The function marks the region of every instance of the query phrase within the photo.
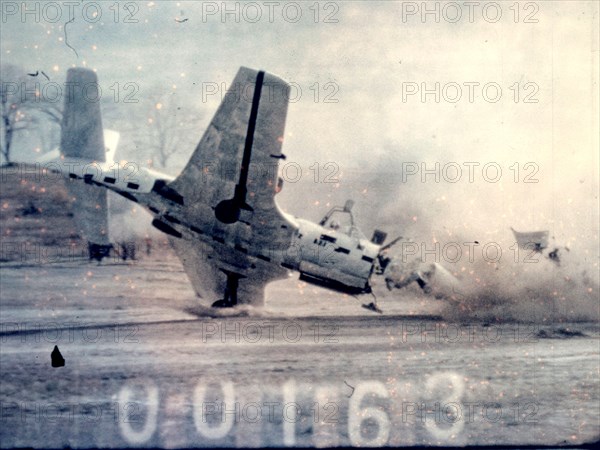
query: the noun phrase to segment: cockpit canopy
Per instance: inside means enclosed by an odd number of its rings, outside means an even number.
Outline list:
[[[325,228],[329,228],[347,235],[352,238],[359,240],[363,240],[367,238],[365,236],[362,232],[355,224],[352,209],[354,204],[354,200],[347,200],[343,207],[335,206],[323,217],[319,224]]]

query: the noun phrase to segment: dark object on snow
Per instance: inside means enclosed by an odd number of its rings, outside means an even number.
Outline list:
[[[23,216],[34,215],[36,215],[40,213],[40,212],[36,206],[31,202],[30,201],[28,207],[24,208],[23,207],[22,214]]]
[[[373,302],[372,302],[367,305],[368,304],[362,304],[362,308],[363,306],[364,308],[381,314],[382,312],[382,310]]]
[[[558,254],[559,250],[560,249],[556,248],[548,254],[548,258],[553,261],[560,265],[560,258]]]
[[[537,332],[536,337],[540,338],[555,339],[564,339],[582,337],[587,337],[587,335],[577,330],[572,330],[568,328],[563,328],[553,329],[542,329]]]
[[[120,255],[121,259],[125,261],[126,259],[135,260],[136,258],[136,245],[135,241],[124,241],[120,243],[120,250],[121,248]]]
[[[56,344],[51,354],[51,363],[52,367],[61,367],[65,366],[65,360],[59,350],[57,345]]]
[[[91,260],[96,259],[99,263],[104,258],[109,256],[112,248],[112,244],[105,245],[101,244],[96,244],[88,241],[88,245],[89,259]]]

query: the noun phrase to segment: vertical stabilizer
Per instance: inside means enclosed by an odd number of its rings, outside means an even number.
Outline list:
[[[72,68],[67,71],[66,92],[62,124],[61,145],[61,151],[65,157],[84,159],[90,161],[105,161],[105,154],[102,122],[100,110],[100,99],[99,88],[96,74],[91,70],[80,68]]]
[[[92,163],[101,163],[106,161],[100,105],[100,92],[96,75],[93,71],[81,68],[68,69],[67,75],[65,103],[61,128],[61,151],[64,157],[71,159],[79,159],[83,165],[89,164],[88,172],[101,170],[100,166]],[[84,183],[79,180],[71,180],[67,185],[73,204],[73,212],[79,234],[88,241],[90,258],[101,260],[105,256],[109,255],[110,243],[108,233],[108,204],[107,191],[99,187]]]

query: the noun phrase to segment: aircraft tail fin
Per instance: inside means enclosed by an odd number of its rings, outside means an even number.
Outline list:
[[[101,163],[106,161],[106,154],[99,100],[100,98],[96,73],[90,70],[82,68],[72,68],[67,71],[67,90],[61,127],[61,152],[64,157],[82,160],[82,164],[90,164],[90,170],[101,170],[99,166],[94,167],[93,163]],[[107,191],[79,181],[69,181],[67,185],[73,204],[73,213],[79,234],[88,241],[90,258],[101,260],[103,256],[108,256],[110,245],[108,230],[108,202]]]
[[[62,123],[61,150],[65,157],[85,159],[91,161],[105,161],[105,154],[102,123],[99,100],[97,76],[92,70],[81,68],[70,68],[67,73],[66,85],[69,87],[66,92]]]
[[[108,129],[104,129],[103,135],[105,147],[105,158],[106,162],[109,166],[116,162],[115,157],[116,151],[120,137],[120,133],[116,131]],[[61,158],[61,154],[60,147],[57,147],[35,159],[37,163],[44,164],[51,162],[59,162]]]

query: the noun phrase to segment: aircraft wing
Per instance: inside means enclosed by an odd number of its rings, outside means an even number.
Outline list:
[[[179,239],[171,237],[170,242],[181,260],[185,271],[196,293],[200,298],[205,299],[210,303],[222,297],[226,284],[225,270],[230,272],[231,266],[226,260],[220,258],[220,252],[214,248],[196,240],[183,238]],[[238,290],[238,301],[242,304],[251,304],[257,306],[264,304],[264,291],[267,283],[284,277],[288,274],[277,267],[270,267],[268,263],[260,260],[257,265],[249,261],[252,257],[244,256],[236,262],[235,272],[241,274]]]
[[[212,285],[217,272],[234,272],[240,275],[240,303],[262,303],[262,292],[267,282],[284,277],[288,272],[271,261],[274,252],[285,250],[289,247],[295,226],[288,221],[279,209],[275,200],[278,184],[278,164],[280,160],[289,95],[289,85],[273,75],[241,67],[205,133],[185,168],[175,180],[168,184],[169,191],[178,197],[181,204],[180,218],[193,231],[174,245],[198,294],[207,296],[206,286],[217,289],[222,285]],[[205,245],[207,235],[214,241],[209,245]]]

